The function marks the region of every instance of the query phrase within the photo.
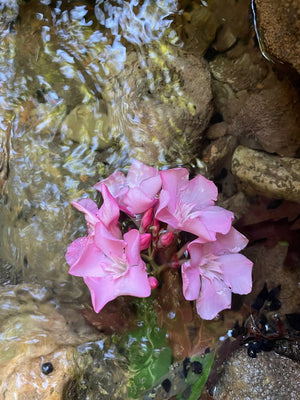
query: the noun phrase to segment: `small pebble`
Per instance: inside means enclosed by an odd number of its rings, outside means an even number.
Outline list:
[[[50,374],[54,369],[54,368],[51,362],[47,362],[43,364],[42,367],[42,372],[46,375]]]

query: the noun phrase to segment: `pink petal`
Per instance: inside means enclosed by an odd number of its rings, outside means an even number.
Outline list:
[[[84,281],[88,287],[91,293],[91,297],[94,310],[98,313],[108,302],[116,298],[117,296],[114,291],[114,279],[110,276],[100,278],[88,277],[84,277]]]
[[[120,214],[119,208],[115,200],[109,191],[106,185],[101,185],[101,191],[103,198],[103,203],[97,215],[98,215],[99,219],[103,222],[107,229],[115,236],[119,238],[121,237],[121,232],[118,226],[118,222]]]
[[[121,295],[129,295],[139,297],[147,297],[151,294],[151,290],[146,271],[145,265],[144,264],[140,266],[130,267],[126,274],[114,280],[111,275],[109,275],[99,278],[85,277],[84,280],[90,291],[93,305],[95,311],[98,312],[110,301]]]
[[[217,278],[212,280],[202,277],[202,283],[200,295],[196,302],[197,311],[201,318],[208,320],[210,320],[216,317],[218,313],[224,309],[227,309],[231,307],[231,291],[223,281]]]
[[[211,243],[207,243],[204,250],[208,253],[212,253],[216,255],[220,255],[230,253],[237,253],[244,248],[245,248],[248,242],[248,239],[234,228],[231,227],[230,231],[224,235],[218,233],[216,236],[217,240]]]
[[[128,232],[124,234],[124,240],[127,244],[126,249],[126,257],[128,261],[129,265],[134,266],[134,265],[138,265],[142,261],[140,255],[140,235],[138,231],[139,230],[133,229]]]
[[[181,226],[182,230],[192,233],[197,236],[199,236],[199,240],[203,242],[205,242],[215,240],[215,234],[208,229],[206,225],[206,224],[203,223],[202,215],[200,218],[199,216],[199,212],[196,212],[191,214],[188,219],[185,220]]]
[[[81,256],[90,238],[86,237],[81,237],[79,238],[78,238],[69,245],[65,256],[67,263],[71,266],[76,263]]]
[[[92,200],[87,198],[83,198],[85,199],[80,199],[78,202],[74,201],[72,203],[73,206],[80,211],[84,213],[85,213],[85,217],[88,224],[89,223],[95,225],[98,221],[96,214],[97,214],[98,210],[97,204]]]
[[[160,193],[159,201],[157,210],[155,216],[156,219],[163,222],[167,223],[175,229],[179,228],[179,223],[172,213],[173,212],[174,212],[176,207],[176,203],[171,201],[169,193],[166,191],[162,190]],[[174,209],[170,213],[169,209],[169,206]]]
[[[205,224],[207,228],[214,237],[214,241],[216,239],[215,234],[216,232],[224,234],[228,233],[231,227],[231,224],[234,218],[234,214],[229,211],[217,206],[212,206],[206,208],[199,212],[201,215],[201,221]]]
[[[180,192],[189,182],[189,172],[184,168],[176,168],[159,172],[162,180],[162,190],[168,192],[169,198],[169,202],[168,206],[171,213],[176,209],[176,205],[179,200]]]
[[[183,294],[186,300],[193,301],[191,300],[196,300],[199,296],[201,284],[199,272],[199,268],[195,267],[191,267],[190,262],[187,262],[183,264],[181,268],[183,285]]]
[[[115,280],[115,285],[114,289],[117,296],[124,295],[129,295],[139,297],[148,297],[151,293],[151,289],[146,270],[145,262],[141,261],[140,265],[136,265],[129,268],[126,274],[119,278]]]
[[[148,166],[137,160],[133,160],[130,168],[127,175],[127,182],[130,187],[140,186],[140,185],[143,181],[153,177],[158,176],[159,173],[157,169],[153,167]]]
[[[134,186],[134,188],[129,189],[126,194],[123,198],[122,201],[126,208],[126,210],[128,210],[131,215],[134,215],[142,213],[146,211],[146,210],[154,205],[155,200],[154,198],[150,198],[138,188]]]
[[[161,188],[162,184],[161,178],[157,170],[157,175],[143,180],[140,185],[141,190],[145,193],[148,197],[153,198],[155,197]]]
[[[99,248],[95,246],[94,242],[89,238],[89,239],[80,256],[76,261],[76,262],[72,264],[69,270],[69,274],[76,276],[82,276],[80,277],[89,276],[103,276],[103,270],[102,268],[103,262],[106,262],[106,259],[103,253]]]
[[[101,187],[104,183],[108,188],[113,197],[117,197],[119,193],[121,188],[125,185],[126,185],[126,178],[124,174],[120,171],[116,171],[107,178],[97,183],[93,186],[96,190],[101,191]]]
[[[197,267],[201,265],[202,261],[203,253],[203,244],[200,238],[197,238],[197,239],[193,241],[188,244],[188,249],[191,259],[191,264],[193,267]]]
[[[222,264],[224,279],[230,285],[232,292],[240,294],[247,294],[251,292],[252,288],[252,268],[253,264],[251,261],[241,254],[229,254],[218,257],[218,261]]]
[[[103,251],[103,253],[109,257],[114,257],[114,256],[118,257],[122,259],[123,258],[124,250],[127,244],[122,240],[117,238],[105,227],[103,223],[100,222],[95,225],[95,243],[97,247]]]
[[[184,202],[195,204],[196,210],[200,210],[204,207],[206,207],[214,205],[214,201],[217,200],[218,191],[217,188],[213,182],[200,175],[198,175],[190,181],[186,189],[183,194],[182,199],[183,203]]]

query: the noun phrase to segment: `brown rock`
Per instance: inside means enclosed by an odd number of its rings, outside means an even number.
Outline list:
[[[229,136],[225,136],[211,142],[204,150],[202,156],[202,160],[206,163],[209,175],[217,174],[222,169],[225,164],[227,159],[230,157],[233,152],[237,141],[235,137]]]
[[[250,195],[261,195],[265,197],[284,199],[292,201],[300,202],[300,159],[285,157],[281,157],[254,150],[240,146],[234,152],[232,160],[232,172],[237,176],[241,183],[241,188]]]
[[[256,12],[256,19],[258,32],[260,41],[267,54],[276,59],[291,65],[300,73],[300,4],[298,0],[280,0],[275,2],[271,0],[255,0]]]
[[[256,90],[251,93],[247,92],[243,93],[239,92],[236,99],[230,101],[229,107],[237,111],[228,127],[228,132],[241,138],[249,136],[253,136],[259,143],[265,151],[291,157],[295,156],[300,146],[300,104],[296,90],[287,79],[279,81],[272,73],[269,78],[264,81],[262,90]]]
[[[219,138],[226,135],[227,130],[227,126],[226,122],[223,121],[223,122],[216,123],[210,126],[206,134],[206,137],[211,140]]]

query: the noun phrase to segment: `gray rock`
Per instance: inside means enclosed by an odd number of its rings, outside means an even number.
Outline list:
[[[244,347],[234,353],[226,363],[221,377],[216,386],[214,394],[214,399],[219,400],[295,400],[299,398],[300,388],[300,364],[282,356],[277,355],[273,352],[263,352],[258,354],[256,358],[251,358],[247,356],[247,351]]]
[[[285,157],[281,157],[254,150],[240,146],[234,152],[232,160],[232,171],[241,182],[241,188],[250,195],[261,195],[266,197],[283,199],[300,202],[300,160],[295,158]]]

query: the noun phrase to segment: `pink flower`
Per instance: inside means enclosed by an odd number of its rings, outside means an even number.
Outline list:
[[[183,168],[177,168],[160,172],[162,183],[162,189],[160,193],[159,202],[155,217],[159,220],[168,224],[176,230],[183,230],[197,235],[202,242],[211,241],[216,240],[216,232],[226,234],[230,229],[233,218],[233,213],[222,208],[214,205],[214,202],[217,198],[217,189],[213,182],[200,175],[189,181],[189,174],[187,170]]]
[[[97,313],[110,301],[121,295],[130,295],[140,297],[149,297],[151,289],[146,270],[146,266],[140,255],[140,234],[135,228],[124,234],[124,240],[116,238],[106,228],[103,223],[100,222],[95,225],[95,236],[92,240],[90,237],[77,239],[73,244],[71,252],[67,253],[67,261],[71,266],[69,273],[76,276],[82,276],[91,293],[93,307]],[[78,252],[74,251],[78,245]]]
[[[106,185],[112,195],[116,200],[121,210],[132,216],[145,212],[156,203],[156,196],[161,187],[161,179],[158,170],[155,168],[147,166],[141,162],[134,159],[126,177],[121,171],[115,172],[107,178],[97,183],[94,188],[102,192],[103,185]]]
[[[82,199],[77,202],[73,201],[72,204],[74,207],[85,214],[85,218],[88,226],[88,231],[89,235],[94,235],[95,227],[96,224],[101,221],[105,225],[109,231],[117,237],[121,237],[121,233],[118,224],[119,214],[120,216],[119,208],[116,202],[105,185],[102,190],[103,203],[99,210],[96,203],[90,199]]]
[[[217,234],[217,241],[203,244],[202,240],[196,239],[188,245],[188,249],[191,259],[182,265],[183,295],[188,300],[196,300],[197,311],[201,318],[206,319],[212,319],[222,310],[231,307],[231,293],[246,294],[250,292],[252,288],[252,281],[251,276],[253,263],[243,255],[237,253],[246,246],[248,240],[233,227],[226,235]]]

